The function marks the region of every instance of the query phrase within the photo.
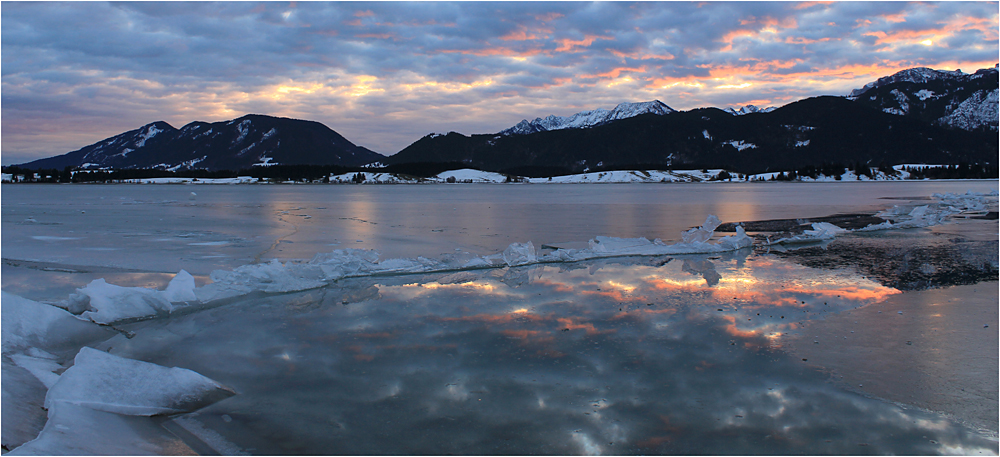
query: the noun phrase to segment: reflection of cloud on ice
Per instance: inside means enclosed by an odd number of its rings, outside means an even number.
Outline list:
[[[660,266],[603,264],[599,269],[538,266],[535,273],[543,278],[519,284],[516,289],[490,278],[459,284],[436,284],[414,295],[414,282],[434,281],[441,276],[383,278],[377,286],[379,296],[360,304],[329,303],[321,306],[285,306],[291,302],[324,302],[322,290],[237,301],[225,307],[133,325],[135,338],[115,337],[105,345],[116,354],[150,360],[169,357],[217,380],[239,380],[242,394],[202,411],[200,420],[243,448],[256,448],[259,453],[278,453],[287,446],[303,446],[299,452],[336,447],[350,454],[503,452],[523,455],[542,448],[551,453],[725,453],[737,439],[745,453],[853,453],[861,441],[876,452],[935,453],[945,444],[959,449],[989,445],[935,416],[837,390],[824,375],[774,349],[757,326],[731,309],[733,288],[775,287],[768,281],[689,285],[679,289],[660,289],[650,278],[688,278],[681,261]],[[779,259],[748,260],[741,268],[732,260],[711,260],[720,276],[752,278],[769,276],[763,269],[784,267]],[[791,271],[802,283],[843,284],[864,290],[873,286],[855,276],[839,276],[795,266]],[[611,297],[581,292],[612,286],[652,299],[615,302]],[[297,370],[282,370],[275,354],[295,354]],[[233,422],[215,427],[209,418],[229,414]],[[340,287],[369,287],[368,279],[341,282]],[[825,442],[830,429],[853,439]],[[350,427],[331,429],[324,421],[331,416]],[[768,303],[757,303],[754,311],[779,308]],[[914,431],[929,439],[907,440]],[[259,430],[280,430],[264,436]],[[465,285],[489,284],[493,289]]]

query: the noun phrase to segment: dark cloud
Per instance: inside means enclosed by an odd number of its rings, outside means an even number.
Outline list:
[[[15,155],[51,156],[79,148],[78,137],[88,131],[95,141],[158,119],[181,125],[194,120],[216,121],[238,117],[245,109],[277,115],[309,115],[363,145],[392,154],[416,139],[451,122],[467,133],[495,132],[507,127],[509,118],[531,118],[571,108],[609,108],[620,102],[659,99],[680,110],[717,103],[728,107],[764,98],[787,101],[820,94],[842,93],[912,64],[972,71],[997,59],[997,20],[996,3],[970,2],[919,3],[855,2],[809,5],[789,2],[629,3],[453,2],[261,3],[225,2],[5,3],[2,14],[3,163]],[[44,129],[75,132],[59,137],[23,136],[48,109]],[[725,91],[716,87],[753,83],[749,90]],[[395,124],[388,132],[368,125]],[[777,85],[791,89],[777,94]]]

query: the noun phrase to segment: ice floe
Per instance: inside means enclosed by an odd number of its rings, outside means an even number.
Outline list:
[[[149,416],[192,411],[235,394],[231,389],[190,370],[179,368],[169,368],[150,363],[120,357],[84,346],[75,357],[73,366],[64,372],[49,390],[45,400],[45,407],[51,409],[56,403],[67,403],[102,411],[125,415]]]
[[[185,444],[146,416],[182,413],[196,410],[235,394],[231,389],[190,370],[165,367],[150,363],[123,358],[84,346],[77,354],[71,367],[58,376],[45,395],[44,406],[49,417],[38,436],[13,450],[10,455],[95,454],[159,454],[163,455],[194,454]],[[8,429],[4,420],[5,435]]]

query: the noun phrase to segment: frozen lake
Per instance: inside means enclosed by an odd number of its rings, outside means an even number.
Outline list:
[[[122,358],[193,370],[233,390],[237,394],[192,412],[155,417],[147,425],[131,425],[137,443],[155,443],[160,453],[337,454],[997,454],[997,221],[953,218],[928,228],[839,235],[834,241],[797,250],[757,247],[722,253],[631,256],[581,261],[346,278],[279,294],[250,289],[158,318],[116,321],[112,332],[89,333],[76,344],[42,347],[65,371],[82,344]],[[3,291],[54,305],[98,278],[121,286],[163,289],[180,269],[190,272],[199,288],[211,282],[209,273],[279,260],[306,260],[337,249],[376,249],[385,258],[463,259],[503,252],[510,244],[531,241],[535,247],[586,248],[594,236],[661,238],[667,246],[714,213],[724,222],[814,218],[933,203],[932,193],[994,192],[996,181],[948,182],[793,183],[642,185],[471,185],[381,186],[9,185],[2,188]],[[13,395],[12,378],[25,363],[4,341],[4,423],[10,402],[41,401],[28,394]],[[80,453],[121,449],[115,438],[95,434],[72,441]],[[61,449],[70,438],[50,432],[36,450]],[[71,429],[80,415],[59,422]]]
[[[432,257],[461,250],[482,256],[498,252],[514,242],[581,247],[594,236],[639,237],[677,241],[682,231],[699,225],[712,213],[724,222],[817,217],[840,213],[871,212],[891,207],[902,197],[926,198],[935,193],[994,190],[997,183],[988,181],[946,182],[770,183],[715,183],[664,185],[603,184],[599,185],[392,185],[370,186],[340,185],[5,185],[2,194],[2,258],[87,266],[101,266],[173,274],[182,268],[195,275],[270,259],[308,259],[317,253],[346,248],[376,249],[385,258]]]

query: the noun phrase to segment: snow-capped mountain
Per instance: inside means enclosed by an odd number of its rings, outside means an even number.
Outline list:
[[[997,135],[986,132],[943,128],[918,119],[893,115],[838,96],[823,96],[797,101],[771,111],[739,116],[717,108],[705,108],[673,113],[667,116],[643,116],[587,128],[569,128],[555,132],[502,135],[464,135],[454,132],[444,135],[426,136],[385,160],[386,164],[445,163],[524,176],[544,176],[626,169],[682,169],[723,168],[749,174],[834,163],[849,164],[893,165],[900,163],[987,163],[996,159]]]
[[[663,115],[677,112],[659,100],[654,101],[633,103],[621,103],[611,110],[601,109],[580,112],[566,117],[551,115],[545,118],[537,118],[533,121],[523,120],[514,126],[498,133],[498,135],[521,135],[534,133],[542,131],[558,130],[572,128],[587,128],[605,124],[612,121],[629,118],[648,113]]]
[[[918,67],[900,71],[892,75],[883,77],[873,82],[867,84],[863,87],[852,91],[849,97],[857,97],[871,89],[902,82],[916,83],[921,84],[936,80],[949,79],[961,79],[970,76],[958,70],[953,71],[941,70],[936,70],[924,67]]]
[[[947,127],[968,130],[986,129],[996,131],[998,124],[998,97],[1000,90],[997,67],[980,70],[971,75],[959,71],[946,71],[923,68],[908,69],[877,80],[851,92],[847,98],[891,114],[916,118],[923,121]]]
[[[90,169],[108,168],[121,169],[135,168],[233,170],[257,166],[308,164],[355,166],[381,160],[384,156],[355,145],[324,125],[317,122],[258,115],[247,115],[237,119],[213,123],[192,122],[178,129],[165,122],[158,121],[66,154],[30,162],[20,166],[33,169],[50,168],[61,169],[68,166]]]
[[[742,115],[754,113],[765,113],[770,112],[776,109],[776,107],[767,107],[761,108],[754,105],[747,105],[738,109],[730,107],[724,110],[733,115]]]

